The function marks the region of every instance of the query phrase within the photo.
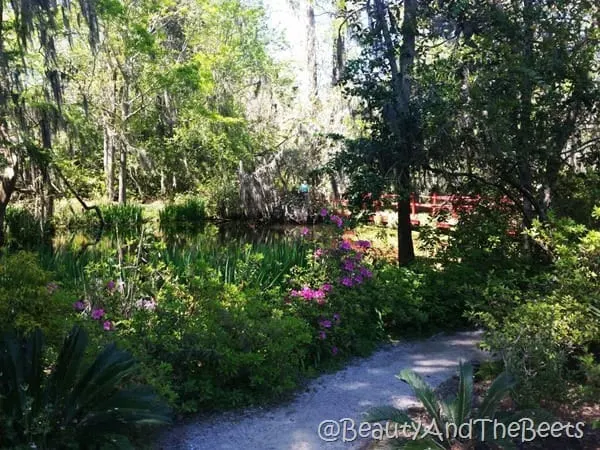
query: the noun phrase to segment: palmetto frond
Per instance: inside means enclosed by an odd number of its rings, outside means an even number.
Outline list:
[[[102,444],[118,448],[133,448],[127,437],[133,427],[169,423],[170,411],[148,387],[143,386],[123,387],[135,370],[135,362],[129,353],[117,349],[115,345],[108,345],[82,374],[81,366],[88,342],[87,334],[80,327],[74,327],[64,342],[55,366],[49,375],[45,375],[43,369],[43,337],[39,330],[24,340],[12,334],[5,336],[0,343],[0,410],[10,428],[0,439],[0,447],[35,444],[39,448],[57,448],[59,443],[67,442],[71,439],[89,446]],[[36,427],[40,423],[47,423],[47,427]]]

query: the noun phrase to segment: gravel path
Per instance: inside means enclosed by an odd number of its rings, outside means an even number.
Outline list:
[[[403,368],[412,368],[426,378],[429,383],[436,386],[454,374],[459,361],[485,358],[485,354],[476,348],[482,334],[476,332],[463,332],[450,335],[438,335],[426,340],[404,342],[378,351],[368,358],[358,360],[337,373],[324,375],[310,382],[305,391],[287,404],[270,408],[223,414],[177,426],[163,434],[156,449],[193,450],[313,450],[358,449],[366,441],[343,442],[341,438],[333,442],[324,442],[317,433],[321,421],[348,418],[354,419],[358,430],[361,415],[372,406],[391,404],[398,407],[405,407],[417,404],[409,387],[395,377]],[[352,433],[349,429],[347,436],[351,437]]]

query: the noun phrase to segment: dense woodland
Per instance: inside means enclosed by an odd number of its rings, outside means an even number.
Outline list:
[[[199,411],[245,406],[279,398],[324,369],[336,368],[352,355],[365,355],[386,340],[474,326],[486,330],[485,346],[499,358],[485,370],[513,377],[509,394],[516,410],[543,407],[554,415],[557,405],[597,404],[600,393],[600,5],[587,0],[290,0],[286,3],[306,32],[302,72],[280,56],[291,48],[284,33],[272,27],[267,8],[259,0],[0,0],[0,329],[8,333],[0,342],[0,448],[84,448],[77,445],[146,445],[141,427]],[[411,225],[411,194],[430,192],[479,199],[471,205],[452,204],[458,223],[449,230]],[[391,228],[373,226],[369,219],[379,207],[395,210]],[[256,240],[256,233],[278,223],[296,224],[273,238]],[[238,235],[248,224],[253,238]],[[233,221],[234,235],[222,230]]]

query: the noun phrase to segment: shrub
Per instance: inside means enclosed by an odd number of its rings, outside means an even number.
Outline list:
[[[53,449],[62,448],[91,448],[95,446],[110,445],[115,448],[133,448],[127,438],[136,427],[163,424],[169,421],[168,412],[155,395],[146,387],[125,387],[134,373],[135,363],[131,356],[112,345],[105,347],[89,367],[82,372],[80,368],[84,358],[87,345],[87,334],[81,329],[75,326],[64,342],[55,364],[51,369],[44,366],[43,336],[39,329],[26,339],[11,335],[4,336],[0,342],[0,359],[3,369],[0,373],[0,447]]]
[[[41,268],[36,255],[28,252],[19,252],[12,255],[0,254],[0,330],[6,330],[12,327],[21,332],[28,332],[40,327],[52,344],[57,344],[68,329],[70,321],[74,318],[72,311],[71,304],[74,300],[73,296],[53,281],[50,274]]]
[[[196,276],[190,285],[182,286],[174,282],[166,283],[157,295],[155,308],[151,310],[142,307],[136,311],[128,322],[120,325],[118,330],[142,361],[145,376],[183,412],[194,412],[201,408],[224,408],[241,406],[286,392],[295,387],[303,371],[307,346],[311,338],[307,325],[300,319],[287,316],[272,303],[273,299],[268,293],[253,290],[243,291],[232,285],[223,285],[208,268],[203,276]]]
[[[534,405],[546,400],[562,400],[573,377],[567,367],[567,362],[584,353],[589,346],[598,342],[600,337],[600,319],[591,313],[598,304],[597,275],[600,265],[600,233],[576,224],[570,220],[559,220],[545,225],[537,224],[529,233],[537,244],[552,256],[554,262],[546,274],[539,275],[530,285],[509,287],[505,291],[512,300],[512,310],[502,316],[488,312],[478,314],[482,321],[490,330],[487,340],[488,344],[503,356],[507,368],[519,381],[514,398],[522,404]]]
[[[204,227],[207,217],[204,199],[191,196],[185,196],[172,203],[166,205],[159,213],[160,223],[161,230],[166,233],[171,233],[181,231],[199,231]]]
[[[50,221],[43,223],[28,210],[21,207],[8,207],[6,212],[5,221],[5,225],[7,233],[7,243],[9,247],[19,249],[26,249],[33,250],[50,244],[54,230]]]

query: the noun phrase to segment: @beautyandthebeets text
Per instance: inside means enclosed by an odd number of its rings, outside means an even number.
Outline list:
[[[584,422],[571,423],[553,422],[537,422],[530,418],[522,418],[517,421],[507,423],[490,419],[473,419],[462,424],[451,423],[440,426],[434,421],[427,423],[418,421],[406,423],[387,422],[383,423],[357,422],[350,418],[343,418],[338,420],[325,420],[320,423],[318,429],[319,438],[326,442],[352,442],[358,439],[369,439],[378,440],[402,438],[416,440],[428,438],[437,440],[441,442],[453,439],[474,440],[482,442],[509,439],[527,442],[540,438],[554,437],[555,438],[566,437],[579,439],[583,437]]]

